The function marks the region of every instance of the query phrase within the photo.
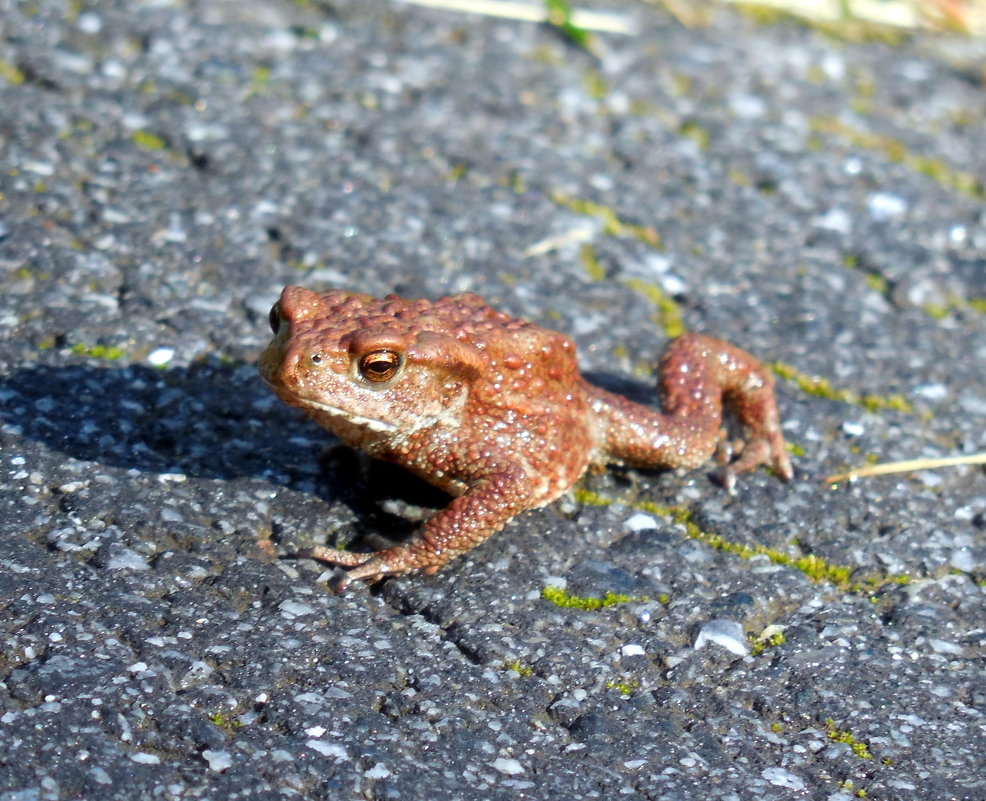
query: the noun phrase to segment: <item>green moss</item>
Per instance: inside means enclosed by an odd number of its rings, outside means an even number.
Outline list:
[[[612,208],[589,200],[570,197],[561,192],[553,191],[550,195],[551,200],[557,204],[576,213],[597,218],[603,223],[603,232],[609,235],[633,237],[653,247],[660,246],[660,237],[656,230],[651,227],[628,223],[620,219]]]
[[[628,696],[632,694],[640,686],[640,682],[635,679],[629,679],[627,680],[607,680],[604,686],[608,689],[615,689],[623,695]]]
[[[873,756],[867,744],[854,738],[850,730],[839,730],[833,720],[830,718],[825,721],[827,735],[831,741],[848,744],[855,755],[861,759],[872,760]]]
[[[624,281],[625,285],[642,295],[654,305],[658,313],[658,322],[666,335],[670,338],[678,337],[686,331],[680,306],[657,285],[642,279],[632,278]]]
[[[465,164],[461,163],[457,163],[450,168],[447,174],[447,178],[449,181],[456,182],[466,176],[467,172],[467,168]]]
[[[777,564],[797,569],[813,582],[830,584],[842,590],[855,593],[867,594],[887,586],[907,583],[910,579],[906,574],[873,576],[853,582],[851,578],[853,568],[830,563],[814,554],[796,556],[762,545],[750,545],[729,541],[720,535],[704,531],[693,521],[691,511],[685,506],[667,506],[647,501],[620,501],[630,508],[670,519],[684,527],[686,536],[701,542],[714,549],[746,559],[762,556]],[[576,502],[590,506],[610,506],[615,501],[583,488],[578,488],[573,492]]]
[[[880,294],[882,297],[887,297],[889,288],[886,279],[876,273],[868,272],[865,278],[866,282],[870,289]]]
[[[515,194],[523,194],[526,190],[526,186],[523,175],[520,170],[514,169],[508,174],[508,186]]]
[[[12,85],[19,85],[24,83],[25,79],[25,75],[23,71],[14,65],[0,59],[0,78]]]
[[[139,147],[146,150],[155,151],[160,151],[166,149],[166,142],[162,137],[144,130],[137,130],[132,135],[132,141]]]
[[[602,598],[575,596],[556,586],[549,585],[542,590],[541,597],[561,608],[577,609],[583,611],[593,611],[621,604],[633,602],[644,602],[649,600],[645,597],[634,597],[623,594],[608,592]]]
[[[856,43],[875,43],[893,46],[899,46],[908,40],[909,35],[907,31],[900,27],[882,24],[853,16],[851,7],[843,2],[841,19],[835,20],[823,20],[804,17],[790,11],[772,6],[766,6],[751,2],[739,2],[733,5],[743,15],[759,24],[776,24],[784,22],[797,24],[816,31],[833,39]]]
[[[765,637],[753,635],[749,635],[751,655],[756,657],[769,648],[779,646],[786,642],[786,638],[782,631],[778,631]]]
[[[949,296],[943,304],[926,304],[921,309],[932,318],[937,320],[946,319],[954,313],[963,313],[986,314],[986,299],[980,298],[965,299],[957,296]]]
[[[272,69],[265,65],[256,65],[251,76],[251,89],[254,93],[260,90],[269,83],[272,75]]]
[[[928,177],[946,188],[972,197],[979,200],[986,200],[986,184],[974,174],[954,169],[940,160],[910,152],[903,143],[889,136],[862,131],[831,117],[816,117],[811,120],[812,130],[818,133],[833,135],[859,148],[881,153],[891,161],[903,164],[912,170]]]
[[[522,677],[527,677],[533,675],[533,669],[529,666],[525,665],[518,660],[514,660],[509,662],[504,662],[502,666],[504,670],[517,672]]]
[[[234,717],[220,713],[215,713],[209,718],[212,723],[219,728],[224,730],[229,735],[238,728],[242,728],[244,724]]]
[[[710,136],[708,132],[697,123],[690,121],[682,124],[679,128],[679,134],[691,139],[695,142],[699,149],[703,151],[707,150],[710,140]]]
[[[897,394],[884,396],[870,395],[862,395],[851,390],[835,388],[827,379],[815,376],[810,376],[785,363],[779,361],[771,363],[770,367],[777,376],[786,381],[793,384],[804,393],[813,396],[843,402],[862,407],[869,411],[893,410],[910,414],[914,412],[913,406],[901,395]]]
[[[100,345],[88,346],[81,343],[71,346],[71,352],[77,355],[100,359],[111,360],[116,360],[124,356],[125,352],[121,348],[114,346],[106,346]]]
[[[590,280],[595,281],[603,280],[606,276],[606,270],[599,262],[592,244],[588,243],[584,243],[580,248],[580,259],[586,273]]]

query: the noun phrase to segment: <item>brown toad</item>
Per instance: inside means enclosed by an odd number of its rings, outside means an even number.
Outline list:
[[[737,458],[721,470],[722,482],[731,487],[736,474],[768,462],[785,481],[793,475],[779,425],[770,373],[750,354],[725,342],[691,333],[672,341],[662,358],[659,381],[663,412],[640,405],[588,383],[578,372],[575,347],[569,338],[491,309],[475,294],[462,294],[435,300],[406,300],[393,295],[380,299],[339,289],[322,293],[288,286],[270,312],[270,323],[275,336],[258,363],[264,380],[285,402],[297,406],[348,445],[403,466],[456,497],[429,520],[409,542],[366,555],[318,547],[311,552],[315,558],[352,568],[337,586],[341,590],[353,580],[420,569],[431,574],[450,559],[476,546],[521,511],[550,503],[571,487],[591,465],[614,463],[646,467],[697,467],[711,458],[719,442],[724,400],[745,429],[746,441]]]

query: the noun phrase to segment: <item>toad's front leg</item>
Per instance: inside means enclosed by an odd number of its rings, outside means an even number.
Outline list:
[[[537,505],[530,495],[531,478],[519,466],[493,467],[473,480],[467,490],[425,523],[408,543],[367,554],[356,553],[318,546],[307,551],[307,555],[323,561],[351,568],[335,586],[336,592],[343,592],[353,580],[381,577],[416,570],[432,574],[449,560],[471,549],[502,528],[511,517],[523,510]]]

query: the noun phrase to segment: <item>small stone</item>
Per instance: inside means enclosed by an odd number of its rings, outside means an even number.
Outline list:
[[[501,758],[495,760],[492,765],[496,770],[506,775],[519,775],[525,772],[524,768],[518,760],[511,758]]]
[[[204,758],[212,771],[221,772],[229,768],[232,763],[232,757],[230,753],[226,751],[216,751],[207,749],[202,752],[203,759]]]
[[[712,642],[739,656],[747,656],[748,650],[742,627],[737,621],[721,618],[711,620],[702,627],[696,639],[694,646],[696,650],[701,649]]]

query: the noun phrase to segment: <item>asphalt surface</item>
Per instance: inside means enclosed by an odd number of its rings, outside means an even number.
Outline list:
[[[653,5],[595,3],[630,20],[634,35],[600,35],[593,55],[542,26],[370,0],[306,2],[5,3],[0,18],[0,799],[789,799],[986,799],[986,473],[971,466],[865,479],[830,490],[820,479],[852,464],[986,451],[986,98],[983,43],[924,35],[852,42],[789,22],[768,23],[714,9],[708,25],[688,29]],[[529,514],[433,577],[402,577],[332,595],[333,570],[289,555],[313,543],[347,543],[365,534],[399,536],[441,498],[395,471],[367,467],[263,388],[253,365],[268,336],[266,312],[285,283],[431,297],[463,290],[576,338],[587,373],[645,399],[674,318],[830,383],[810,392],[794,378],[779,380],[778,396],[797,476],[788,486],[761,470],[728,495],[703,472],[612,471],[588,477],[575,496]],[[578,598],[624,597],[594,611]]]

